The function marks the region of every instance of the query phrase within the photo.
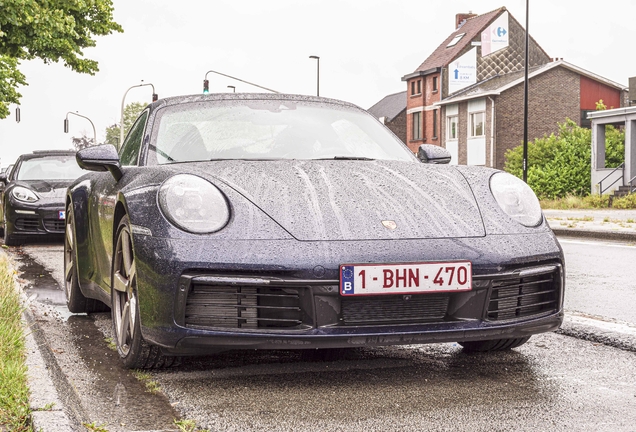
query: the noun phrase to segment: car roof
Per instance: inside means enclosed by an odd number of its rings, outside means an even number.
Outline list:
[[[24,154],[19,157],[23,160],[29,159],[45,157],[50,156],[74,156],[77,152],[73,150],[37,150],[30,153]]]
[[[364,109],[354,104],[340,100],[315,96],[277,93],[211,93],[209,94],[199,94],[178,96],[174,96],[160,99],[150,105],[153,109],[161,106],[176,105],[183,103],[210,101],[238,100],[243,100],[247,101],[254,100],[273,100],[324,103],[357,109],[365,111]]]

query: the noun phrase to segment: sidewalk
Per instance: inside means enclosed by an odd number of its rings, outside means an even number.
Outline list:
[[[568,236],[590,238],[605,240],[636,241],[636,209],[628,210],[606,209],[576,209],[572,210],[543,210],[544,214],[551,228],[557,236]]]

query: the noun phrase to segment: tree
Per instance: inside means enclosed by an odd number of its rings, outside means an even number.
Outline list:
[[[528,184],[534,191],[540,199],[549,199],[560,198],[570,195],[586,196],[590,194],[591,186],[591,130],[580,126],[568,118],[565,123],[559,125],[559,133],[534,140],[528,146]],[[606,155],[605,166],[610,167],[617,167],[624,161],[624,131],[612,126],[606,126]],[[522,174],[523,150],[521,145],[506,152],[505,170],[521,178]]]
[[[82,50],[96,45],[94,36],[108,35],[114,31],[123,32],[122,26],[113,21],[113,11],[112,0],[93,0],[79,1],[57,0],[6,0],[1,2],[0,25],[0,118],[6,118],[9,113],[8,104],[19,102],[21,96],[17,89],[18,85],[27,85],[26,78],[19,70],[20,61],[41,58],[45,64],[62,61],[64,65],[76,72],[93,75],[99,70],[97,61],[84,58]]]
[[[124,109],[124,135],[125,137],[139,115],[147,105],[146,103],[138,102],[133,102],[126,105]],[[106,136],[105,143],[119,146],[120,134],[120,129],[117,123],[106,128]]]
[[[88,138],[85,133],[83,135],[78,138],[76,137],[72,137],[72,141],[74,148],[78,151],[91,146],[95,145],[94,140],[93,138]]]

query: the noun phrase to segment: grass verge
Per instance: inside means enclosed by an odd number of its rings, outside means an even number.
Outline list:
[[[5,256],[0,254],[0,391],[0,431],[5,429],[18,432],[32,431],[29,422],[30,417],[28,397],[29,393],[27,385],[27,368],[25,362],[25,345],[21,319],[22,307],[18,291],[14,288],[14,279]]]
[[[609,208],[618,209],[636,209],[636,194],[631,194],[624,197],[613,199],[610,207],[610,195],[591,195],[583,197],[575,196],[568,196],[564,198],[549,200],[547,199],[541,200],[541,207],[544,209],[559,209],[563,210],[576,209],[605,209]]]

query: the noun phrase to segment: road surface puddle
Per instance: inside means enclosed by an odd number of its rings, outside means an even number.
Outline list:
[[[108,431],[144,431],[175,430],[174,419],[180,417],[158,387],[154,385],[152,376],[124,369],[114,346],[95,325],[95,317],[109,321],[110,312],[92,315],[70,313],[66,307],[66,297],[63,290],[52,276],[51,272],[27,253],[14,253],[14,258],[19,263],[18,272],[36,322],[32,329],[35,336],[44,342],[38,344],[51,352],[50,358],[54,358],[64,376],[54,379],[60,393],[68,392],[71,387],[75,393],[61,398],[72,404],[81,404],[81,407],[73,407],[68,410],[77,423],[101,425]]]

